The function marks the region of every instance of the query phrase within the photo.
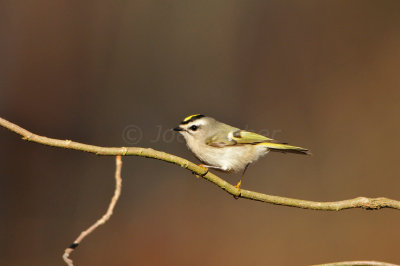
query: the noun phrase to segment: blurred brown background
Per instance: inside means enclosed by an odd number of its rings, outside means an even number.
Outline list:
[[[399,158],[400,68],[400,1],[76,1],[2,1],[0,5],[0,116],[41,135],[104,146],[134,146],[151,147],[195,160],[180,139],[168,130],[189,114],[203,113],[239,127],[251,129],[290,143],[312,149],[314,156],[271,154],[251,167],[244,178],[243,188],[270,194],[321,201],[334,201],[360,196],[400,198]],[[72,256],[77,265],[300,265],[347,260],[370,259],[399,263],[400,212],[392,210],[368,211],[356,209],[338,212],[321,212],[276,206],[245,200],[236,200],[210,183],[196,178],[187,171],[164,162],[136,157],[124,158],[122,195],[111,220],[84,241]],[[0,128],[0,265],[64,265],[61,256],[65,248],[88,226],[103,214],[114,190],[114,158],[48,147],[23,141],[13,133]],[[239,177],[222,175],[235,184]]]

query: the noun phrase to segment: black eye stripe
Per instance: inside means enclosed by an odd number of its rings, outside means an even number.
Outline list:
[[[193,125],[189,127],[190,130],[195,131],[199,128],[198,127],[197,125]]]

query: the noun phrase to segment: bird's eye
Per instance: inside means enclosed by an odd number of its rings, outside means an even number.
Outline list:
[[[193,131],[196,131],[198,128],[198,126],[194,125],[192,125],[189,129]]]

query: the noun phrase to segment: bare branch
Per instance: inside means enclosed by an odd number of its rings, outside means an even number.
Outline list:
[[[121,191],[121,185],[122,181],[121,174],[122,160],[119,154],[116,158],[116,165],[115,176],[116,184],[113,196],[111,200],[108,208],[105,214],[91,226],[86,230],[82,232],[79,236],[65,251],[63,255],[63,259],[69,266],[73,266],[73,261],[69,257],[74,250],[86,236],[93,232],[96,228],[105,223],[109,220],[113,213],[114,208],[119,198]]]
[[[357,198],[340,201],[330,202],[316,202],[270,195],[242,189],[240,190],[214,174],[195,164],[187,160],[177,156],[163,152],[154,150],[150,148],[130,147],[102,147],[80,143],[69,140],[62,140],[49,138],[32,133],[4,119],[0,118],[0,125],[22,136],[26,140],[50,146],[83,151],[100,155],[108,155],[139,156],[156,159],[175,164],[187,169],[196,174],[213,183],[230,194],[237,198],[242,198],[279,205],[315,210],[336,211],[353,208],[374,209],[391,208],[400,210],[400,201],[395,200],[382,197],[376,198],[357,197]]]
[[[313,266],[398,266],[400,265],[388,263],[375,261],[345,261],[343,262],[337,262],[324,264],[312,265]]]

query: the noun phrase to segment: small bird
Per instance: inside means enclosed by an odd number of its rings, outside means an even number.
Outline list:
[[[270,151],[284,152],[302,154],[310,154],[308,149],[289,145],[261,135],[234,127],[220,122],[213,118],[199,114],[187,116],[174,130],[182,134],[190,151],[203,163],[200,166],[219,170],[225,172],[242,172],[243,175],[248,166]],[[236,186],[240,190],[241,179]]]

